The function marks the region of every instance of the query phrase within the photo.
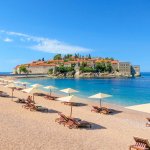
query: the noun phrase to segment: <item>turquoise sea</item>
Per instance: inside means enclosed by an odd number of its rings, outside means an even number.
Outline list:
[[[58,90],[70,87],[79,91],[80,92],[75,94],[75,95],[86,98],[91,95],[96,93],[101,92],[113,95],[111,98],[105,99],[105,102],[107,102],[124,106],[128,106],[135,105],[139,104],[150,103],[150,73],[142,73],[142,77],[137,78],[125,79],[77,79],[55,79],[43,78],[39,78],[21,79],[21,81],[26,81],[32,83],[30,84],[38,83],[44,85],[42,86],[52,85],[58,87]],[[92,101],[96,101],[95,99],[91,99]]]

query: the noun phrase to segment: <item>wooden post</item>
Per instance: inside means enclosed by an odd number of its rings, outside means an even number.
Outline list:
[[[50,90],[50,97],[51,95],[51,88]]]
[[[34,93],[33,95],[33,103],[34,101]]]
[[[101,98],[100,100],[100,109],[101,107]]]
[[[13,96],[14,88],[12,88],[12,102],[13,100]]]
[[[70,118],[72,115],[72,102],[71,105],[71,109]]]

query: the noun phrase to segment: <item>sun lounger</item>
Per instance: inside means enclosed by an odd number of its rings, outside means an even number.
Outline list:
[[[2,92],[0,93],[0,97],[8,97],[10,96],[6,93]]]
[[[34,104],[35,103],[26,102],[25,105],[22,105],[23,108],[30,109]]]
[[[79,106],[79,104],[74,102],[61,102],[62,104],[72,106]]]
[[[69,118],[63,114],[62,113],[58,113],[59,117],[60,118],[56,118],[55,121],[56,122],[60,124],[61,124],[65,125],[69,120]]]
[[[56,100],[58,97],[50,95],[45,95],[44,98],[50,100]]]
[[[34,93],[35,96],[45,96],[47,94],[41,93]]]
[[[90,127],[91,129],[91,124],[86,121],[81,121],[80,119],[76,118],[72,118],[68,117],[61,113],[59,113],[57,114],[61,117],[55,119],[55,122],[59,122],[57,123],[62,124],[65,126],[68,126],[70,129],[75,128]]]
[[[150,118],[146,118],[148,121],[146,124],[147,127],[150,127]]]
[[[79,121],[82,121],[80,120],[81,119],[68,117],[61,113],[59,113],[57,114],[61,117],[55,119],[55,122],[59,122],[57,123],[65,125],[70,119],[71,119]]]
[[[129,149],[130,150],[150,150],[150,144],[147,139],[137,138],[139,137],[134,137],[134,139],[136,143],[135,144],[130,146]]]
[[[102,114],[109,114],[113,112],[109,109],[105,107],[102,107],[102,110],[99,112]]]
[[[25,99],[18,98],[18,100],[14,102],[21,103],[27,103],[27,100]]]
[[[108,114],[112,113],[108,108],[104,107],[92,106],[93,108],[92,107],[91,111],[94,112],[102,114]]]
[[[57,97],[47,95],[43,97],[46,99],[49,100],[56,100]]]
[[[100,107],[96,106],[92,106],[93,108],[92,107],[91,112],[93,112],[100,113],[100,112],[102,109]]]
[[[14,88],[14,89],[19,91],[24,89],[22,88]]]
[[[69,119],[69,120],[66,125],[70,128],[68,129],[79,128],[91,128],[91,124],[89,122],[81,120],[79,121],[73,119]]]
[[[48,108],[42,107],[43,106],[38,106],[34,104],[30,107],[30,111],[44,111],[48,112]]]

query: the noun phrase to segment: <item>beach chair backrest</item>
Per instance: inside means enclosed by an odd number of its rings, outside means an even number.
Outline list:
[[[68,121],[69,120],[68,117],[67,118],[64,114],[60,113],[59,114],[64,120]]]
[[[147,118],[148,122],[150,122],[150,118]]]
[[[145,148],[150,148],[150,144],[148,140],[147,139],[137,138],[139,137],[134,137],[135,143],[136,141],[136,146],[142,147]]]
[[[100,108],[97,106],[92,106],[93,108],[98,110]]]

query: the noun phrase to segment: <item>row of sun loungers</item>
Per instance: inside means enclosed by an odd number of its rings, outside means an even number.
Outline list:
[[[139,137],[134,137],[135,143],[135,144],[130,146],[129,149],[130,150],[150,150],[150,144],[147,139],[137,138]]]
[[[48,100],[56,100],[57,97],[48,95],[45,95],[44,98]]]
[[[60,118],[56,118],[55,122],[58,122],[59,124],[63,124],[63,125],[68,127],[69,129],[78,128],[91,128],[92,126],[89,122],[74,118],[72,118],[68,117],[61,113],[58,113],[59,117]]]
[[[40,106],[35,105],[35,103],[27,102],[24,103],[26,104],[21,107],[31,110],[29,111],[37,111],[48,112],[48,108],[47,108]]]

